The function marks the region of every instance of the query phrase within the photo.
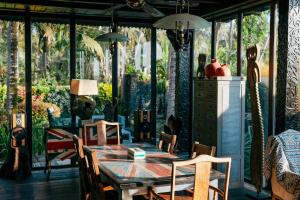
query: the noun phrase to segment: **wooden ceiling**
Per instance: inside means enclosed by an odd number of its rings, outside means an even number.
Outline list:
[[[27,11],[38,14],[43,15],[46,13],[51,14],[58,14],[66,16],[94,17],[101,18],[109,18],[111,15],[112,7],[117,8],[114,12],[118,19],[125,21],[143,21],[144,23],[156,21],[158,18],[153,17],[142,9],[133,9],[126,5],[126,0],[54,0],[0,0],[0,13],[11,12],[23,12]],[[214,13],[227,8],[229,9],[251,3],[259,2],[256,0],[190,0],[190,13],[200,16],[207,17],[209,13]],[[176,0],[146,0],[147,4],[157,9],[165,15],[175,14]]]

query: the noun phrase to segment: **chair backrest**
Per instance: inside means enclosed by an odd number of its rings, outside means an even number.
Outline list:
[[[173,153],[174,151],[174,147],[176,143],[177,136],[175,135],[170,135],[163,132],[161,132],[160,139],[158,147],[159,149],[165,151],[169,153]]]
[[[97,135],[97,144],[100,145],[105,145],[107,144],[108,134],[107,126],[114,127],[115,127],[116,131],[116,144],[120,145],[120,127],[118,122],[109,122],[102,120],[101,120],[94,123],[90,123],[86,124],[83,125],[83,133],[85,137],[84,137],[85,139],[84,144],[87,145],[87,137],[86,139],[87,128],[94,127],[96,127]]]
[[[88,165],[88,171],[92,177],[94,182],[94,184],[98,184],[97,180],[98,180],[100,173],[98,165],[98,161],[96,156],[96,152],[88,147],[87,146],[83,146],[84,155],[86,156],[86,160]]]
[[[87,170],[88,174],[89,188],[91,191],[92,199],[100,199],[101,194],[99,189],[100,183],[100,173],[97,160],[96,153],[94,150],[92,150],[86,146],[83,146],[83,150],[86,160]]]
[[[206,155],[215,156],[216,151],[216,147],[214,146],[209,146],[202,144],[198,143],[200,142],[195,141],[193,144],[191,158],[194,158],[200,155]]]
[[[78,165],[79,169],[80,181],[81,197],[84,198],[90,193],[90,184],[88,178],[87,166],[86,161],[83,150],[83,142],[81,138],[76,135],[73,135],[73,142],[74,144],[77,157]]]
[[[231,160],[231,158],[217,158],[207,155],[200,155],[193,159],[184,161],[173,162],[172,169],[172,175],[171,196],[171,200],[174,200],[175,196],[176,180],[176,171],[178,167],[186,166],[191,165],[195,165],[194,191],[193,196],[193,200],[204,200],[208,199],[209,189],[213,189],[214,191],[214,198],[216,194],[216,192],[226,200],[228,199],[228,190],[230,174]],[[210,175],[212,163],[222,163],[226,164],[226,170],[224,184],[224,189],[223,191],[217,188],[211,187],[209,183],[210,183]]]
[[[83,142],[81,138],[76,135],[73,135],[72,138],[73,138],[73,142],[74,144],[77,157],[78,162],[80,163],[82,160],[83,158],[84,160],[83,146]]]

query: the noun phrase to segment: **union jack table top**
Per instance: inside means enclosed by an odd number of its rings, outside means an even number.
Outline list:
[[[182,159],[174,155],[161,151],[154,146],[149,144],[136,144],[122,145],[98,146],[90,146],[90,148],[96,151],[100,170],[104,176],[112,182],[119,190],[126,189],[131,189],[135,188],[170,184],[171,180],[172,162],[182,160]],[[194,179],[194,166],[189,166],[178,168],[176,176],[176,183],[192,183]],[[146,152],[146,160],[132,160],[127,156],[127,149],[131,147],[138,147],[142,149]],[[219,179],[224,177],[224,174],[216,170],[212,170],[211,175],[211,180]]]

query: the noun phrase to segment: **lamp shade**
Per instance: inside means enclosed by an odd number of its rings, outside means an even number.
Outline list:
[[[183,29],[197,29],[209,27],[210,25],[208,21],[198,16],[189,14],[190,13],[182,13],[178,14],[175,14],[167,16],[157,21],[153,24],[154,27],[162,29],[171,29],[175,30],[178,28],[177,25],[180,24]]]
[[[111,41],[126,42],[128,40],[127,36],[120,34],[116,32],[109,32],[111,33],[106,33],[101,35],[96,38],[96,40],[101,41]]]
[[[71,82],[70,90],[71,94],[79,95],[98,95],[97,80],[79,79],[72,79]]]

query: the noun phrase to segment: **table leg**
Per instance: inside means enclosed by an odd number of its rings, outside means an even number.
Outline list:
[[[118,199],[121,200],[132,200],[133,198],[131,194],[130,194],[128,190],[120,190],[118,193],[118,197],[119,195]]]

